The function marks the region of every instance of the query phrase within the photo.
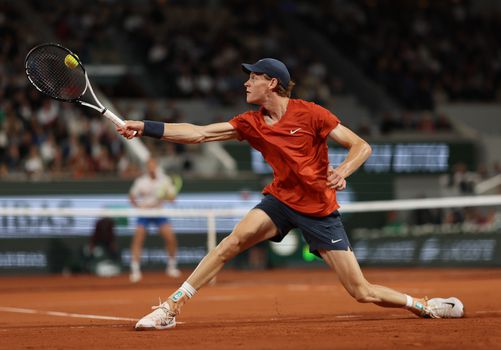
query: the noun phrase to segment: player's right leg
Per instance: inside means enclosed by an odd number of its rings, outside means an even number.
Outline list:
[[[188,301],[195,293],[199,289],[212,280],[223,267],[225,263],[243,251],[260,242],[271,238],[276,235],[277,230],[276,226],[267,214],[260,209],[252,209],[236,226],[231,234],[220,242],[217,247],[208,253],[202,260],[194,271],[178,290],[171,294],[167,300],[154,308],[155,310],[138,321],[135,327],[136,330],[153,329],[167,329],[175,326],[175,317],[179,312],[184,303]]]
[[[455,298],[450,298],[446,299],[436,298],[428,300],[422,299],[417,299],[387,287],[370,283],[365,279],[354,254],[351,250],[319,250],[322,257],[329,266],[334,269],[339,279],[345,288],[358,302],[367,303],[373,303],[383,307],[390,307],[405,308],[420,317],[429,318],[458,318],[464,316],[463,305],[459,299]]]
[[[138,282],[142,279],[142,275],[140,267],[141,255],[143,245],[146,234],[146,229],[144,225],[138,224],[135,231],[131,246],[131,253],[132,257],[131,258],[130,273],[129,277],[130,281],[134,283]]]

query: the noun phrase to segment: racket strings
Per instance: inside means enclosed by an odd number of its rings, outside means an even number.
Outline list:
[[[78,98],[85,92],[87,84],[83,68],[79,65],[74,68],[69,68],[64,61],[69,52],[57,46],[45,46],[37,49],[28,56],[26,63],[26,67],[27,73],[34,85],[42,92],[54,98],[65,100],[74,100]]]

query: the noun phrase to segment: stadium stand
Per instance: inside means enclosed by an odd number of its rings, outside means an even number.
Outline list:
[[[492,101],[501,99],[501,68],[499,64],[499,52],[491,49],[497,46],[501,23],[496,14],[476,13],[468,1],[441,2],[415,1],[398,2],[392,1],[322,1],[321,5],[303,2],[297,7],[299,16],[306,22],[327,36],[347,56],[356,62],[366,75],[380,84],[408,109],[419,110],[433,110],[437,102],[450,101]]]
[[[458,133],[458,129],[446,112],[434,109],[438,101],[494,101],[499,98],[500,67],[498,53],[489,49],[495,40],[500,21],[494,17],[485,19],[470,11],[466,2],[456,1],[452,11],[445,11],[444,5],[417,1],[389,5],[389,1],[322,1],[317,6],[305,1],[242,2],[232,1],[216,4],[193,1],[165,3],[161,1],[96,1],[96,7],[72,0],[61,3],[32,1],[4,2],[1,6],[0,36],[2,40],[0,55],[2,74],[0,88],[0,172],[4,178],[89,178],[115,176],[130,178],[137,174],[137,166],[111,127],[98,116],[75,107],[50,101],[29,87],[22,68],[24,55],[34,44],[47,40],[55,40],[72,48],[87,64],[99,87],[118,107],[122,115],[132,119],[147,118],[173,122],[184,121],[208,122],[227,119],[245,108],[242,102],[242,84],[245,78],[240,69],[240,62],[251,62],[263,56],[278,56],[287,63],[298,83],[294,96],[314,101],[339,113],[349,126],[365,137],[396,135],[435,135]],[[290,23],[280,19],[288,16],[317,30],[317,36],[326,38],[332,47],[378,85],[380,90],[397,102],[392,110],[375,111],[359,102],[356,94],[312,44],[289,34]],[[167,146],[175,170],[190,170],[193,158],[204,152],[200,147]],[[101,68],[126,67],[117,74],[99,74]],[[467,53],[453,64],[447,64],[460,48]],[[406,30],[392,30],[404,23],[412,23]],[[166,153],[165,148],[154,152]]]

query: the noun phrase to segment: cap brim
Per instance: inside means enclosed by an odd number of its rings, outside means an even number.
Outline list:
[[[258,73],[262,73],[262,71],[255,66],[255,65],[243,63],[242,66],[242,70],[246,73],[252,73],[250,72]]]

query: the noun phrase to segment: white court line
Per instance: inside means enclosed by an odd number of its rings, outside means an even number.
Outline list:
[[[480,310],[482,311],[476,311],[475,313],[479,314],[490,313],[501,313],[501,310],[494,310],[486,311]]]
[[[51,316],[64,317],[78,318],[93,319],[103,320],[126,321],[137,321],[137,319],[133,318],[118,317],[112,316],[107,316],[87,314],[83,314],[71,313],[55,311],[44,311],[32,309],[9,307],[0,307],[0,312],[22,313],[29,314],[38,314]],[[343,314],[345,315],[332,315],[336,318],[344,319],[353,318],[360,318],[363,316],[361,315]],[[484,310],[479,310],[474,312],[477,314],[490,313],[501,313],[501,310],[492,310],[488,311]],[[401,314],[391,314],[387,316],[394,317],[401,317]],[[183,324],[186,322],[177,322],[177,324]],[[273,318],[272,321],[281,319]]]
[[[39,314],[52,316],[65,317],[79,318],[94,319],[105,320],[128,321],[137,321],[137,319],[111,316],[106,316],[86,314],[68,313],[64,312],[52,311],[43,311],[39,310],[22,308],[8,307],[0,307],[0,312],[22,313],[31,314]]]
[[[65,317],[80,318],[93,319],[104,320],[127,321],[132,321],[136,322],[139,319],[120,317],[85,314],[70,313],[54,311],[43,311],[39,310],[22,308],[8,307],[0,307],[0,312],[22,313],[31,314],[38,314],[52,316]],[[186,322],[175,322],[178,324],[183,324]]]

